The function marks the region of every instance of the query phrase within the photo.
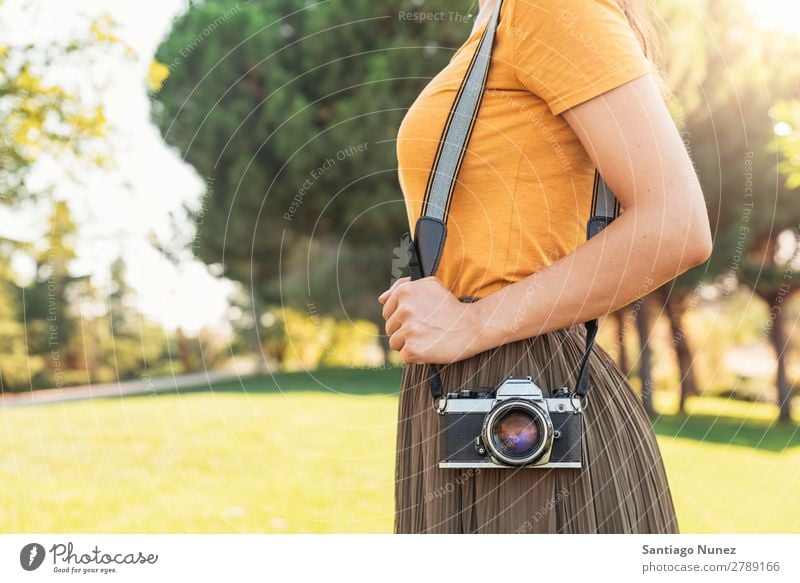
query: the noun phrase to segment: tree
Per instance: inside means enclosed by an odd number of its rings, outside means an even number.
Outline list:
[[[792,97],[796,95],[796,80],[775,69],[762,67],[761,83],[745,87],[741,98],[747,105],[747,143],[752,144],[752,153],[745,153],[745,194],[752,175],[752,205],[743,207],[738,231],[749,230],[743,239],[747,244],[738,278],[750,287],[769,306],[769,319],[765,326],[777,360],[776,387],[780,421],[791,421],[791,406],[792,390],[786,375],[786,362],[788,343],[786,336],[784,307],[786,302],[797,290],[794,274],[800,234],[800,197],[778,170],[781,164],[774,127],[774,120],[770,117],[771,107],[775,99]],[[800,58],[800,41],[792,37],[764,35],[758,63],[797,63]]]
[[[70,266],[76,255],[74,246],[77,229],[66,201],[57,201],[53,205],[45,235],[41,240],[41,246],[35,251],[36,275],[33,282],[24,291],[24,318],[27,328],[28,353],[40,355],[48,363],[49,379],[33,379],[36,384],[54,384],[60,387],[63,383],[63,372],[69,368],[74,368],[77,357],[74,352],[68,350],[70,336],[74,334],[76,326],[69,308],[69,287],[82,279],[72,276]]]
[[[798,268],[798,256],[800,252],[800,228],[798,224],[798,215],[792,214],[795,221],[792,225],[786,219],[777,223],[776,228],[783,226],[783,241],[771,231],[772,237],[762,238],[763,253],[759,254],[760,248],[755,249],[747,271],[750,280],[755,282],[754,289],[762,297],[769,307],[768,337],[776,354],[777,361],[776,382],[780,412],[779,418],[783,421],[791,421],[791,401],[794,390],[786,375],[786,354],[790,345],[784,321],[784,311],[790,298],[798,289],[794,281],[795,273]],[[793,194],[795,199],[800,186],[800,101],[794,100],[780,103],[770,112],[775,122],[773,129],[775,139],[770,149],[779,154],[778,168],[784,179],[783,184],[779,179],[777,191],[785,196]],[[781,200],[781,214],[787,205]]]
[[[19,242],[0,238],[0,393],[30,386],[30,375],[37,375],[44,367],[44,361],[40,356],[28,354],[25,331],[21,315],[21,291],[15,282],[15,277],[11,265],[12,256],[21,246]]]
[[[626,321],[629,310],[627,307],[615,311],[611,314],[611,318],[615,321],[617,333],[616,335],[617,355],[617,364],[621,371],[627,376],[630,372],[630,367],[628,363],[628,357],[626,349],[627,327]]]
[[[400,120],[427,80],[446,64],[452,49],[468,36],[470,23],[455,18],[427,25],[399,15],[421,10],[398,0],[377,3],[371,0],[332,1],[300,7],[293,0],[248,4],[243,10],[238,3],[213,0],[194,4],[176,21],[155,57],[168,68],[169,76],[154,96],[154,118],[163,135],[210,185],[200,206],[204,217],[193,252],[205,263],[222,265],[224,276],[243,283],[261,306],[280,302],[304,311],[311,302],[326,312],[381,319],[375,297],[389,284],[392,251],[407,228],[405,210],[396,180],[395,136]],[[341,285],[359,287],[354,294],[336,293]],[[291,294],[282,289],[285,277],[296,283]],[[470,5],[463,1],[447,7],[454,12]],[[322,264],[327,277],[317,277]]]
[[[780,155],[779,170],[785,178],[785,187],[791,190],[800,189],[800,100],[795,99],[777,103],[771,112],[771,116],[775,123],[773,129],[775,135],[774,150]]]
[[[649,417],[654,417],[656,413],[653,402],[654,383],[652,375],[652,352],[650,348],[651,320],[649,309],[650,305],[649,296],[644,296],[634,304],[633,311],[640,348],[638,362],[639,375],[641,386],[641,397],[644,408]]]
[[[678,279],[664,296],[682,381],[682,403],[695,388],[692,366],[693,360],[681,316],[696,299],[700,282],[721,279],[729,291],[740,282],[747,284],[771,306],[777,301],[776,291],[786,269],[775,254],[777,239],[781,232],[795,228],[800,220],[800,202],[778,178],[774,148],[773,122],[768,115],[775,100],[796,94],[796,75],[788,74],[800,55],[800,41],[791,35],[759,29],[741,1],[718,0],[690,3],[673,0],[659,0],[658,6],[663,18],[662,34],[668,45],[667,77],[670,86],[678,88],[672,103],[676,120],[695,164],[708,203],[715,243],[711,258],[705,265]],[[785,353],[775,345],[780,371],[786,369],[782,363]],[[779,402],[783,403],[781,383],[778,379]],[[781,417],[786,418],[787,404],[781,408]]]
[[[671,340],[678,366],[680,393],[678,411],[684,413],[688,396],[699,394],[695,372],[693,352],[683,322],[683,318],[692,299],[696,296],[674,285],[661,289],[661,299],[663,303],[663,309],[669,325]]]
[[[89,23],[86,33],[63,42],[10,45],[0,42],[0,147],[3,153],[0,157],[0,203],[15,203],[42,192],[46,187],[31,188],[29,182],[31,172],[41,160],[58,160],[68,175],[75,162],[102,165],[107,163],[103,139],[109,131],[102,104],[89,101],[74,88],[69,88],[49,80],[50,74],[76,55],[87,61],[93,49],[107,49],[121,42],[113,34],[114,23],[107,18],[100,18]],[[17,26],[5,20],[0,11],[0,34]]]

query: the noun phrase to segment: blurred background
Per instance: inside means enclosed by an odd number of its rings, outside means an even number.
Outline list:
[[[135,2],[6,0],[0,2],[0,487],[0,532],[391,532],[395,425],[401,363],[388,350],[376,297],[404,272],[399,238],[408,226],[396,176],[395,134],[408,105],[469,34],[479,5],[474,0],[160,1],[157,6]],[[683,532],[800,532],[800,436],[798,426],[800,233],[800,6],[792,0],[649,0],[648,5],[662,40],[660,64],[671,110],[704,188],[716,246],[710,261],[602,322],[601,343],[628,373],[655,425]]]

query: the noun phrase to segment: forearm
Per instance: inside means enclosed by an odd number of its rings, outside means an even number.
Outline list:
[[[649,74],[569,109],[563,115],[626,212],[606,229],[552,265],[473,304],[462,303],[435,278],[399,282],[380,296],[391,346],[400,352],[404,362],[443,364],[458,361],[497,346],[590,320],[627,305],[708,258],[712,243],[705,203],[694,169],[653,78]]]
[[[698,226],[684,220],[678,228],[679,232],[669,232],[669,225],[663,214],[652,211],[625,212],[609,227],[570,254],[550,266],[475,303],[478,325],[475,341],[481,351],[510,342],[594,319],[631,303],[705,259],[704,251],[698,252],[696,245]]]

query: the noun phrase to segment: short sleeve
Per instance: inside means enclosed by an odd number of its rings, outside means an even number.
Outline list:
[[[512,0],[513,8],[506,34],[511,34],[514,50],[514,65],[519,81],[529,90],[543,99],[553,114],[557,115],[570,108],[646,74],[651,71],[651,64],[644,54],[636,34],[615,0]]]

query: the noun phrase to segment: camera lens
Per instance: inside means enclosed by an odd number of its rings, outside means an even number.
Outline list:
[[[515,466],[522,466],[534,463],[544,455],[552,441],[552,426],[545,412],[539,407],[524,399],[513,399],[498,404],[485,416],[482,432],[482,440],[493,457],[499,463]]]
[[[538,419],[534,419],[529,412],[517,409],[513,409],[497,420],[491,430],[491,436],[496,445],[506,456],[524,458],[538,447],[541,432]]]

